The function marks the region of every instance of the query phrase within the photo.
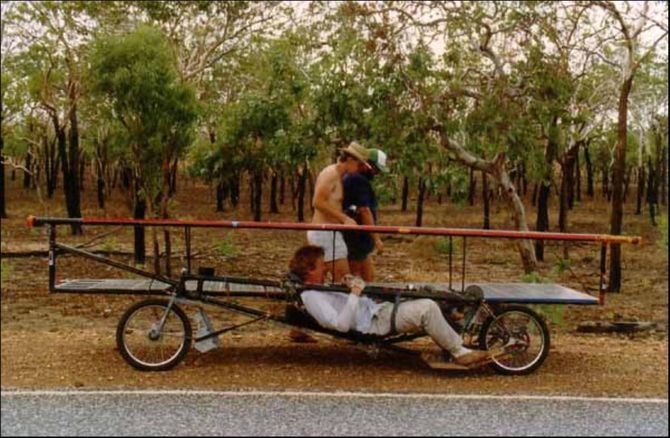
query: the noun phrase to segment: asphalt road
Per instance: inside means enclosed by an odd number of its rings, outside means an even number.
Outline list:
[[[668,399],[619,399],[469,396],[349,393],[195,392],[156,391],[150,392],[107,392],[103,391],[25,392],[2,391],[1,436],[74,436],[125,435],[129,436],[180,435],[355,435],[366,436],[389,435],[543,435],[668,436]]]

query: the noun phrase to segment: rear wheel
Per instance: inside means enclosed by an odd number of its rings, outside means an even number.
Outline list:
[[[541,366],[548,355],[550,346],[550,333],[543,319],[532,310],[523,306],[515,306],[511,305],[501,309],[497,312],[495,317],[488,318],[482,326],[479,336],[479,344],[482,349],[491,350],[503,349],[510,354],[503,355],[493,360],[492,366],[499,374],[514,375],[523,375],[531,373]]]
[[[174,304],[170,308],[168,300],[156,299],[150,299],[138,303],[130,307],[121,318],[118,324],[116,334],[117,346],[124,360],[136,369],[144,371],[162,371],[170,369],[177,365],[185,356],[190,348],[191,342],[191,324],[185,312]]]

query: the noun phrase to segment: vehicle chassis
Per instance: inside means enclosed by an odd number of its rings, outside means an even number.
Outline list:
[[[415,355],[415,351],[396,344],[426,336],[424,332],[378,336],[351,331],[344,333],[322,327],[301,308],[299,294],[305,289],[347,293],[347,289],[339,285],[304,285],[288,279],[277,281],[213,275],[213,269],[201,268],[197,274],[191,273],[191,227],[264,228],[253,222],[227,222],[44,218],[28,217],[28,226],[49,225],[49,293],[74,293],[156,295],[164,298],[148,299],[131,306],[122,316],[117,327],[117,344],[124,359],[136,369],[148,371],[165,371],[182,362],[192,343],[202,352],[218,346],[218,336],[256,322],[269,320],[364,344],[373,355],[383,347]],[[467,347],[483,349],[495,349],[502,354],[490,363],[497,373],[515,375],[532,373],[543,363],[549,353],[550,333],[543,319],[526,305],[532,304],[602,304],[604,299],[605,262],[608,245],[613,242],[638,243],[640,238],[623,238],[619,236],[573,235],[581,238],[561,238],[560,233],[525,233],[532,238],[549,238],[555,240],[588,240],[601,242],[599,298],[555,284],[465,284],[466,237],[499,237],[522,238],[511,232],[501,236],[482,234],[483,230],[416,228],[368,227],[378,232],[399,232],[415,234],[438,234],[433,230],[443,230],[449,241],[449,283],[408,285],[373,283],[367,285],[363,293],[378,300],[398,302],[409,299],[431,299],[438,303],[446,319],[464,338]],[[56,226],[67,224],[158,226],[184,227],[186,262],[178,281],[84,250],[56,242]],[[147,278],[143,284],[141,280],[69,280],[56,284],[56,258],[62,254],[78,255]],[[211,305],[252,318],[242,323],[214,330],[201,305]],[[453,254],[452,237],[461,235],[462,241],[461,289],[457,290],[452,286]],[[237,299],[245,297],[286,302],[285,312],[270,312],[238,303]],[[164,351],[164,342],[172,337],[178,338],[165,359],[151,360],[137,355],[147,347]],[[198,334],[194,336],[189,319],[180,306],[197,306]],[[313,224],[275,224],[270,228],[298,229],[315,229]],[[442,368],[467,369],[450,361],[449,355],[445,353]],[[138,318],[142,327],[135,329],[128,324]],[[141,321],[143,313],[152,309],[147,321]],[[137,347],[131,345],[130,336],[138,338]],[[166,324],[174,325],[177,332],[166,330]],[[343,225],[327,227],[334,229],[352,227]]]

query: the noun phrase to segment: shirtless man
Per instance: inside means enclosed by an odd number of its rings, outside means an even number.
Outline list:
[[[313,202],[314,212],[312,223],[319,224],[339,224],[356,225],[356,221],[345,214],[342,209],[343,193],[342,179],[344,175],[358,172],[360,162],[367,166],[369,150],[352,141],[346,148],[342,149],[337,163],[330,165],[323,169],[316,179]],[[349,268],[347,258],[347,248],[341,232],[309,230],[307,234],[307,239],[310,244],[323,247],[325,255],[325,261],[332,274],[333,282],[339,283],[343,276],[349,273]]]

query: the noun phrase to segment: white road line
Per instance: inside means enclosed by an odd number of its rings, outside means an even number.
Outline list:
[[[94,395],[216,395],[245,397],[252,396],[317,397],[340,397],[373,398],[452,400],[473,400],[526,401],[531,400],[556,401],[618,402],[635,403],[668,404],[668,399],[654,398],[628,398],[606,397],[562,396],[514,395],[445,394],[413,393],[379,393],[357,392],[321,392],[299,391],[229,391],[195,390],[65,390],[0,390],[0,395],[4,397],[27,396],[71,396]]]

